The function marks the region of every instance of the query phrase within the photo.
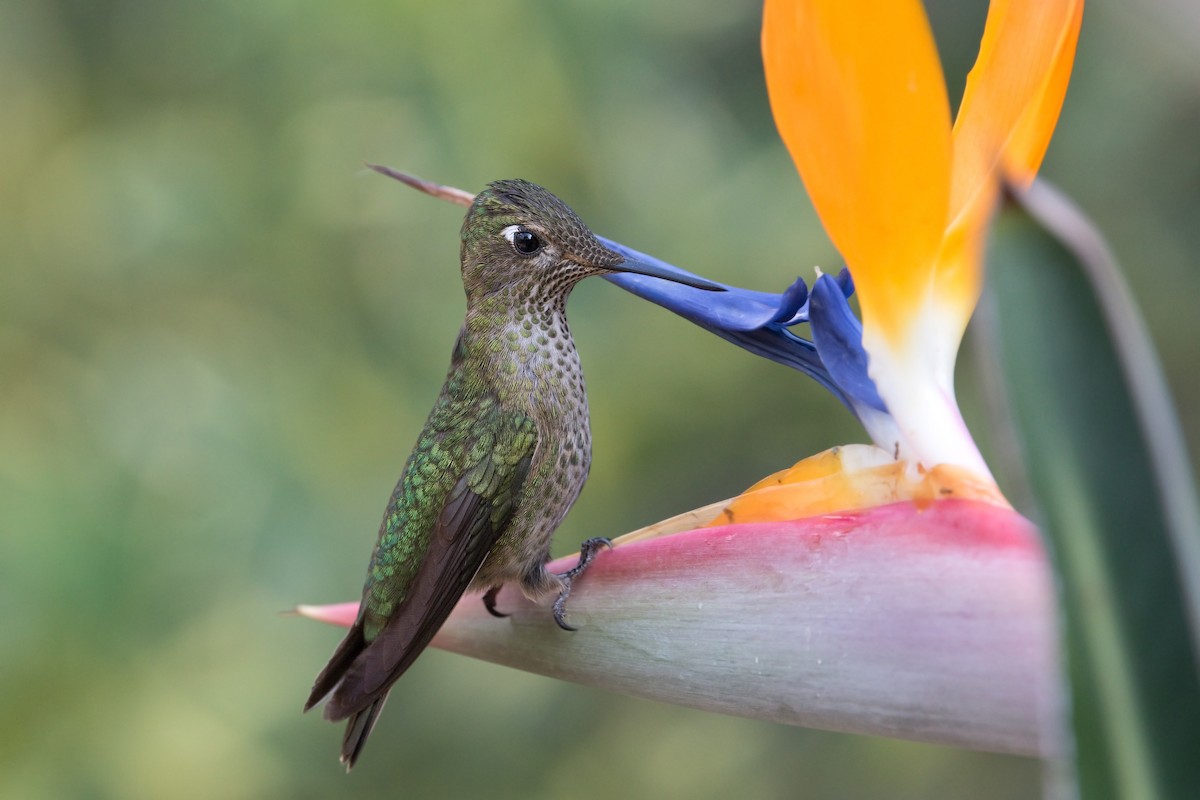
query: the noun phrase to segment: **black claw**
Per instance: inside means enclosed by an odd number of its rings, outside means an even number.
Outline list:
[[[500,586],[493,586],[483,595],[483,602],[488,613],[495,617],[500,618],[510,617],[508,613],[499,612],[496,608],[496,601],[498,594],[502,587]]]
[[[575,631],[579,630],[565,621],[565,607],[566,601],[570,594],[571,586],[570,580],[564,580],[563,588],[553,604],[553,614],[556,624],[562,629],[566,631]]]
[[[567,631],[575,631],[578,629],[565,621],[565,606],[572,589],[573,582],[585,571],[602,547],[612,548],[612,541],[603,537],[596,537],[587,540],[581,544],[579,561],[576,566],[558,576],[562,582],[562,588],[553,605],[553,616],[559,627]]]

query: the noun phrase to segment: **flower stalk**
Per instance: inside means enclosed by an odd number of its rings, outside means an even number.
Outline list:
[[[581,629],[569,637],[555,627],[547,612],[508,588],[497,599],[506,621],[489,616],[478,594],[464,597],[434,640],[435,647],[548,676],[704,710],[830,730],[914,739],[981,750],[1040,756],[1055,755],[1058,740],[1053,591],[1037,530],[1015,512],[977,500],[938,501],[914,516],[911,501],[781,523],[738,523],[645,538],[635,532],[599,557],[572,597],[571,621]],[[346,625],[353,620],[357,605],[302,609],[308,616]],[[574,563],[566,557],[551,567],[563,571]]]

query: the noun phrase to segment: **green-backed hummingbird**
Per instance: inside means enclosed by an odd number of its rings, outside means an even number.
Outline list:
[[[461,271],[467,299],[466,316],[454,348],[447,378],[387,505],[367,574],[357,619],[314,683],[305,711],[328,696],[324,717],[348,721],[340,758],[349,770],[357,759],[393,685],[428,644],[462,595],[469,590],[485,590],[484,605],[497,617],[496,594],[504,584],[514,583],[535,603],[553,598],[553,616],[559,626],[572,631],[563,614],[572,583],[607,539],[584,541],[577,566],[561,575],[546,570],[553,534],[579,495],[589,471],[591,448],[588,405],[580,362],[565,315],[566,299],[582,278],[614,272],[635,272],[714,291],[723,288],[700,279],[673,275],[652,264],[626,258],[604,246],[565,203],[541,187],[523,180],[497,180],[474,197],[379,167],[373,168],[416,187],[470,204],[461,231]]]

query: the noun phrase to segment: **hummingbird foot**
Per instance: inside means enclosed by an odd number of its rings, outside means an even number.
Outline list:
[[[502,587],[498,585],[490,588],[483,596],[483,603],[488,613],[497,618],[505,618],[511,615],[498,611],[496,607],[496,601],[498,594]]]
[[[553,613],[555,621],[562,630],[573,631],[578,630],[565,621],[565,608],[566,602],[571,592],[573,581],[582,575],[602,547],[612,548],[612,541],[603,537],[596,537],[587,540],[581,544],[579,561],[575,566],[566,572],[556,575],[562,583],[562,588],[553,605]]]

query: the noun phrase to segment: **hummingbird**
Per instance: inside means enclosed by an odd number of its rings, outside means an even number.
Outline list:
[[[432,194],[470,204],[461,229],[461,269],[467,302],[466,316],[454,346],[446,380],[387,505],[367,572],[358,617],[315,681],[304,711],[328,697],[323,716],[330,721],[348,720],[340,755],[348,771],[355,764],[394,684],[422,652],[464,593],[483,590],[486,609],[497,617],[496,595],[505,584],[516,583],[527,598],[541,604],[551,598],[554,622],[570,631],[564,608],[573,584],[608,540],[596,537],[583,542],[577,566],[559,575],[547,570],[553,534],[581,492],[591,464],[591,438],[584,378],[565,312],[569,292],[583,278],[614,272],[634,272],[717,292],[724,288],[703,279],[669,273],[658,266],[624,257],[604,246],[567,204],[540,186],[520,179],[495,181],[476,196],[423,181],[385,167],[367,166]]]

